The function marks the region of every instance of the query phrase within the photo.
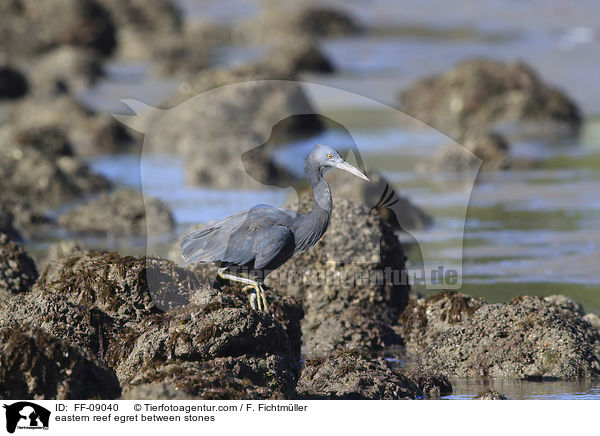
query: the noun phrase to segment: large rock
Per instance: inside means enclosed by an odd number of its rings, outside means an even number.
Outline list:
[[[308,251],[293,258],[269,276],[267,282],[284,294],[295,296],[303,302],[305,317],[302,325],[304,341],[307,345],[314,344],[314,349],[305,349],[305,354],[320,357],[333,348],[344,347],[344,341],[350,337],[352,346],[364,350],[374,351],[391,344],[401,342],[397,336],[389,333],[389,328],[381,323],[393,325],[408,302],[409,285],[400,281],[401,273],[405,266],[405,256],[401,245],[392,229],[375,214],[370,214],[367,207],[336,197],[328,230],[318,243]],[[313,205],[306,198],[298,209],[303,213]],[[366,335],[363,330],[367,326],[371,331]]]
[[[0,3],[0,46],[3,52],[10,56],[27,58],[61,45],[69,45],[91,48],[106,56],[112,52],[116,45],[114,24],[107,10],[94,0],[49,0],[42,2],[34,0],[8,0]]]
[[[134,138],[126,128],[109,114],[95,112],[87,108],[71,95],[62,94],[49,99],[43,96],[22,99],[16,104],[12,105],[9,115],[9,119],[12,127],[22,131],[28,131],[34,129],[62,129],[66,133],[73,148],[78,155],[122,151],[129,148],[136,143]]]
[[[401,108],[409,114],[456,139],[462,139],[465,133],[474,128],[491,127],[515,127],[530,122],[553,126],[566,126],[567,130],[573,131],[577,129],[582,121],[579,109],[565,94],[543,83],[535,72],[526,64],[519,62],[506,63],[487,59],[474,59],[460,63],[449,71],[420,80],[399,94]]]
[[[260,140],[255,135],[248,135],[255,140],[233,136],[223,136],[217,145],[208,144],[195,154],[191,154],[185,161],[184,176],[187,184],[211,186],[219,188],[242,189],[261,189],[268,185],[290,185],[295,178],[285,168],[274,160],[272,154],[258,150],[252,151],[252,157],[248,159],[244,158],[246,151],[255,147]]]
[[[78,198],[82,195],[106,190],[110,185],[107,179],[90,171],[88,166],[70,154],[70,147],[54,149],[38,137],[26,135],[0,136],[0,177],[3,182],[3,197],[9,195],[22,196],[43,207],[54,207],[64,202]],[[56,138],[48,138],[52,141]]]
[[[306,361],[297,388],[298,396],[304,399],[374,399],[378,400],[387,399],[416,399],[423,396],[423,392],[413,381],[389,368],[383,358],[369,359],[357,353],[351,352],[336,352],[326,358]]]
[[[70,344],[68,340],[50,335],[42,329],[26,325],[14,328],[0,327],[0,396],[5,399],[52,399],[69,400],[110,399],[119,398],[121,391],[118,380],[113,373],[88,353]]]
[[[122,234],[142,234],[157,235],[170,232],[174,227],[174,220],[168,206],[162,201],[143,194],[141,192],[130,189],[122,188],[109,194],[102,194],[99,198],[80,205],[76,206],[59,217],[58,221],[60,225],[73,232],[117,235]]]
[[[126,118],[125,122],[145,133],[144,149],[149,152],[175,153],[184,157],[186,164],[186,179],[189,183],[210,185],[221,188],[255,189],[264,184],[290,186],[290,175],[274,158],[272,154],[264,145],[268,142],[280,142],[320,132],[323,126],[320,118],[316,115],[301,86],[295,82],[272,80],[265,80],[236,83],[238,72],[224,69],[222,78],[219,71],[205,72],[193,79],[195,85],[189,88],[199,92],[209,90],[167,110],[150,109],[136,117]],[[213,89],[210,85],[222,81],[231,85]]]
[[[169,261],[157,258],[121,257],[114,253],[78,252],[51,262],[42,273],[32,292],[13,297],[0,307],[0,328],[12,329],[32,322],[53,338],[65,338],[73,349],[96,359],[117,375],[121,386],[130,390],[133,386],[163,383],[176,387],[185,395],[203,398],[292,398],[299,371],[300,332],[299,325],[302,309],[292,300],[269,291],[270,314],[255,311],[249,308],[247,293],[236,287],[213,284],[214,279],[179,268]]]
[[[232,69],[217,69],[204,71],[184,82],[168,102],[173,108],[159,115],[156,121],[155,131],[164,131],[164,140],[175,139],[176,143],[163,145],[180,150],[182,138],[193,135],[204,144],[210,141],[217,142],[224,134],[242,136],[255,132],[266,140],[274,126],[283,119],[298,114],[314,114],[315,112],[300,84],[288,80],[295,80],[292,75],[261,64],[252,64]],[[281,131],[290,135],[316,133],[322,130],[321,120],[315,115],[310,119],[306,118],[301,130]],[[178,117],[182,118],[178,126],[173,125]]]
[[[0,233],[0,301],[13,295],[29,291],[32,287],[38,276],[37,269],[35,263],[19,245],[9,239],[7,235]]]
[[[464,320],[441,332],[425,348],[422,354],[422,366],[442,373],[448,376],[482,376],[538,379],[549,378],[593,377],[600,375],[599,347],[600,335],[584,318],[575,305],[565,305],[562,301],[556,302],[553,298],[519,297],[507,304],[488,304],[481,307]]]

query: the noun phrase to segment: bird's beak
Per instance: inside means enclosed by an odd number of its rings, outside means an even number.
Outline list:
[[[344,170],[352,174],[365,180],[369,181],[369,179],[361,172],[358,169],[344,161],[340,162],[337,162],[333,164],[334,167],[340,169]]]

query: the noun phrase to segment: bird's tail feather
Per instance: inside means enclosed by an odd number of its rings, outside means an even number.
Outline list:
[[[218,229],[214,227],[209,227],[192,232],[184,237],[181,242],[181,250],[182,256],[185,261],[212,261],[216,260],[216,255],[215,251],[219,249],[217,241],[215,241],[208,237]]]

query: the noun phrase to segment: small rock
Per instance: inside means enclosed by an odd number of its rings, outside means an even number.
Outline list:
[[[467,134],[463,142],[463,146],[468,152],[454,145],[450,145],[439,150],[433,158],[433,166],[424,170],[460,172],[483,170],[504,170],[510,168],[511,164],[511,160],[509,154],[509,146],[505,138],[500,134],[489,132],[482,132],[473,134]]]
[[[45,214],[42,208],[37,204],[32,204],[32,202],[23,196],[12,193],[4,193],[0,195],[0,232],[6,233],[11,239],[19,241],[21,235],[28,238],[37,231],[44,229],[53,224],[53,220]],[[14,229],[17,233],[11,233],[10,227],[4,227],[7,225],[14,225]]]
[[[38,273],[35,263],[19,245],[9,239],[7,235],[0,233],[0,301],[13,295],[29,291],[38,277]]]
[[[417,385],[428,397],[437,398],[444,395],[448,395],[452,393],[453,389],[452,385],[446,377],[440,374],[418,370],[405,374],[410,380],[414,381]]]
[[[488,390],[480,393],[472,399],[477,400],[507,400],[507,397],[503,394],[497,391],[492,390]]]

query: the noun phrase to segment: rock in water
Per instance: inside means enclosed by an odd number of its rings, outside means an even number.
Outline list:
[[[59,224],[71,231],[98,234],[110,234],[117,235],[122,234],[157,235],[170,232],[174,227],[174,220],[168,206],[160,200],[142,195],[142,193],[131,189],[120,189],[112,193],[102,195],[97,199],[75,207],[58,218]]]
[[[29,291],[38,277],[38,273],[35,263],[19,245],[9,239],[7,235],[0,233],[0,301],[13,295]]]
[[[104,55],[111,54],[116,45],[114,24],[108,11],[95,0],[48,0],[41,2],[34,0],[11,0],[0,2],[0,32],[3,36],[0,40],[0,48],[10,56],[26,58],[46,51],[61,45],[70,45],[91,48]]]
[[[431,161],[433,166],[422,170],[447,171],[456,172],[475,171],[481,168],[482,171],[497,170],[504,170],[510,168],[511,164],[511,160],[509,154],[509,145],[506,139],[502,135],[491,132],[479,132],[475,133],[467,133],[462,143],[464,147],[469,153],[453,144],[439,149]]]
[[[576,131],[581,123],[581,114],[574,102],[561,92],[544,84],[533,70],[522,62],[503,62],[482,58],[462,62],[446,72],[420,80],[399,94],[401,109],[423,122],[458,140],[462,139],[467,132],[475,128],[499,126],[504,124],[517,125],[530,122],[567,126],[567,130]]]
[[[600,375],[600,335],[589,323],[584,320],[582,314],[564,305],[558,305],[548,298],[530,297],[518,297],[507,304],[485,304],[463,320],[440,332],[425,348],[422,354],[423,367],[450,376],[466,377],[471,376],[485,376],[535,379],[554,378],[591,377]]]

